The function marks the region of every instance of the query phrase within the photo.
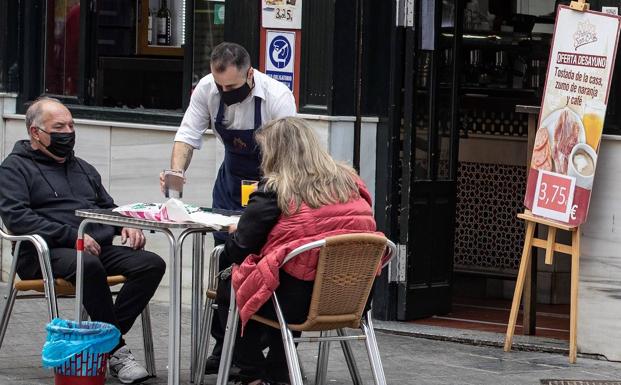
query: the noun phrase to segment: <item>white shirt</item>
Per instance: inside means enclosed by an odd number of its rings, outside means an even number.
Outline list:
[[[269,77],[255,69],[253,72],[254,86],[250,95],[243,102],[228,106],[224,106],[225,110],[223,120],[224,126],[230,130],[249,130],[254,129],[255,97],[261,98],[261,116],[263,124],[275,119],[296,115],[296,107],[293,95],[289,88],[282,83]],[[221,98],[212,74],[209,74],[201,79],[193,91],[190,102],[174,140],[186,143],[199,150],[202,146],[202,137],[205,131],[210,127],[210,123],[214,126]],[[217,137],[221,140],[219,134],[214,130]]]

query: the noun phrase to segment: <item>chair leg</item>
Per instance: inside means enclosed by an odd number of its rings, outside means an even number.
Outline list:
[[[207,361],[211,327],[212,326],[213,308],[213,299],[209,298],[206,296],[204,309],[202,313],[202,320],[200,330],[200,334],[197,354],[196,365],[194,372],[194,377],[193,379],[194,383],[199,385],[203,382],[205,367]]]
[[[11,315],[15,300],[16,300],[17,292],[14,287],[14,285],[16,274],[17,258],[13,257],[9,274],[7,285],[7,294],[5,298],[6,300],[1,316],[0,321],[0,346],[1,348],[6,331],[8,327],[8,323]],[[16,247],[16,255],[18,255],[19,249],[21,242],[17,242]]]
[[[349,341],[341,341],[341,346],[350,374],[352,381],[353,385],[363,385],[362,379],[357,366]],[[337,334],[340,336],[345,336],[347,335],[344,329],[337,329]]]
[[[318,358],[315,379],[315,385],[325,385],[326,381],[328,362],[329,357],[330,343],[329,341],[319,342]],[[322,331],[320,334],[321,337],[325,337],[329,336],[330,332],[328,331]]]
[[[300,366],[299,359],[293,336],[290,330],[286,325],[281,325],[281,333],[283,340],[284,344],[291,385],[303,385],[303,381]]]
[[[16,298],[17,292],[12,285],[9,288],[9,292],[6,301],[0,320],[0,349],[8,326],[9,320]]]
[[[304,385],[308,385],[308,376],[304,366],[302,362],[299,358],[299,353],[298,356],[298,360],[300,364],[300,370],[302,378],[303,383]]]
[[[48,303],[48,313],[50,318],[50,322],[53,318],[55,318],[59,316],[58,303],[58,299],[55,294],[46,298],[46,299]]]
[[[303,385],[303,381],[297,351],[292,333],[288,327],[275,293],[272,298],[277,317],[280,325],[281,335],[283,340],[289,373],[291,385]]]
[[[150,310],[149,304],[148,303],[141,314],[141,320],[143,339],[144,351],[146,367],[148,374],[153,377],[156,377],[156,369],[154,353],[154,347],[153,340],[151,323]]]
[[[384,372],[374,331],[371,316],[370,310],[361,321],[361,328],[366,337],[365,342],[369,358],[374,379],[376,385],[386,385],[386,381]]]
[[[231,285],[231,292],[229,310],[227,320],[227,324],[225,330],[225,334],[223,342],[223,349],[220,362],[216,385],[225,385],[228,383],[229,373],[232,361],[234,349],[235,340],[237,332],[238,320],[239,322],[238,312],[236,304],[235,295],[233,287]]]
[[[81,320],[90,320],[90,317],[87,311],[84,306],[83,304],[81,307]]]

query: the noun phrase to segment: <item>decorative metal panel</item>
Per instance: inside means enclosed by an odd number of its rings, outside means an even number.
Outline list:
[[[526,187],[526,167],[462,162],[458,167],[455,246],[454,263],[455,269],[460,270],[507,273],[512,273],[518,270],[524,236],[524,224],[515,216],[523,210],[523,199]]]

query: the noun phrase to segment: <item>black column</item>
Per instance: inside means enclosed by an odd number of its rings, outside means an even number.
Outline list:
[[[43,2],[35,0],[25,0],[20,3],[21,6],[19,11],[22,16],[17,19],[24,22],[18,28],[19,51],[18,70],[20,82],[19,87],[19,96],[17,102],[17,106],[18,112],[25,112],[24,103],[39,96],[43,87],[43,63],[44,53],[43,46],[44,38],[43,21],[44,7]]]
[[[225,2],[225,9],[226,19],[224,33],[225,41],[233,42],[241,45],[246,48],[250,55],[253,66],[258,68],[259,59],[260,15],[260,2],[257,0],[234,0]]]

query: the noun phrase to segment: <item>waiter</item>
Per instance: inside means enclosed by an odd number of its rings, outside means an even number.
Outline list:
[[[200,80],[194,90],[188,107],[175,137],[171,160],[171,169],[187,171],[194,150],[202,148],[202,138],[205,131],[211,125],[215,134],[223,144],[225,151],[224,160],[220,167],[213,190],[213,207],[230,210],[241,210],[241,180],[261,180],[260,168],[261,157],[253,135],[264,123],[279,118],[296,115],[296,106],[292,92],[283,84],[252,68],[249,55],[245,48],[235,43],[223,42],[213,49],[210,63],[211,73]],[[222,326],[218,324],[218,317],[214,317],[212,332],[216,340],[216,344],[207,364],[206,373],[217,373],[223,335]],[[215,245],[224,243],[227,233],[215,233]]]

